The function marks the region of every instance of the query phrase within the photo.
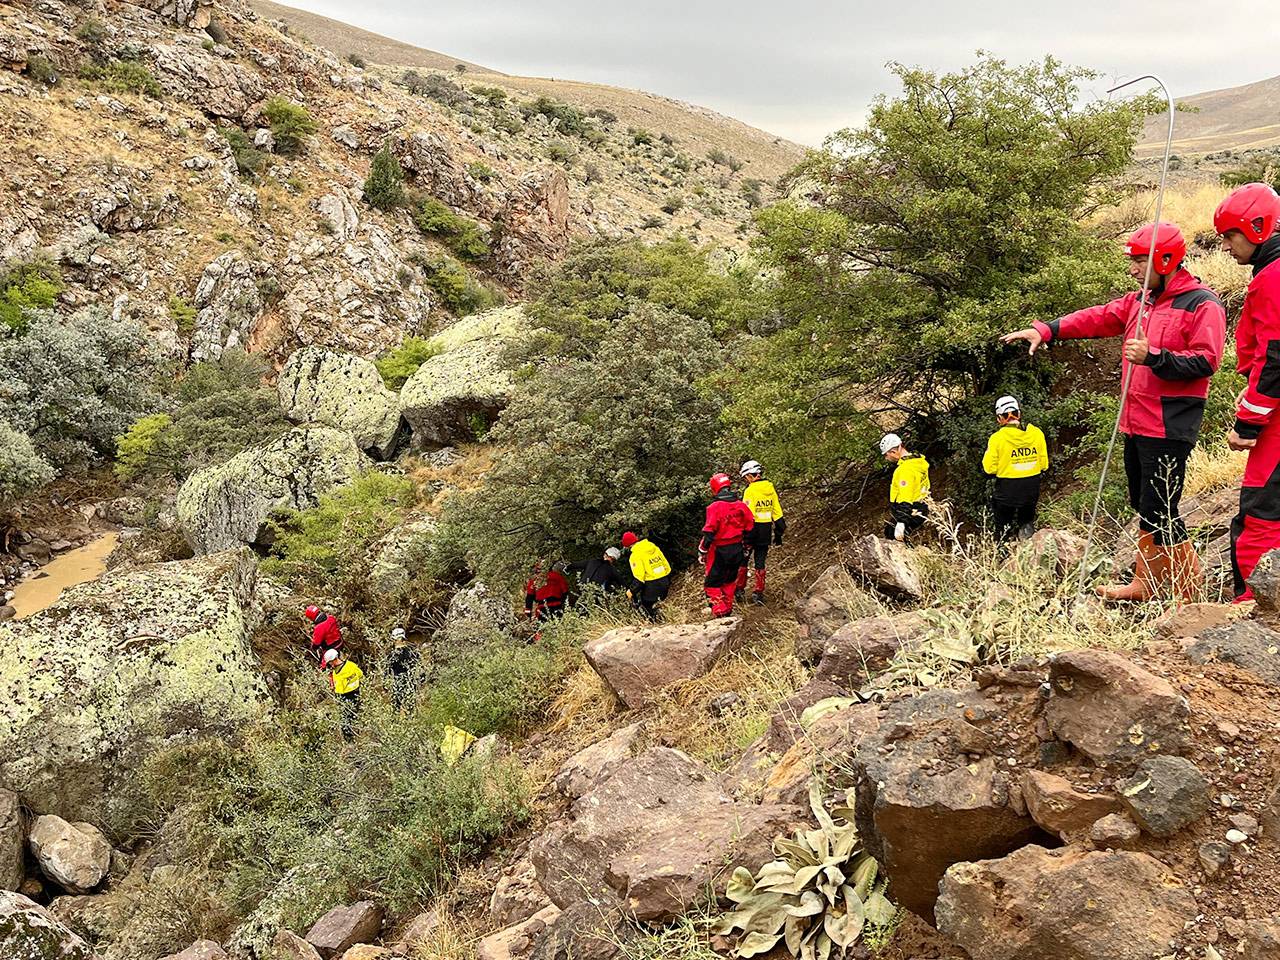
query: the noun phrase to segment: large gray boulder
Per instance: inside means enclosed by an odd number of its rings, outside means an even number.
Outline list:
[[[277,511],[306,509],[317,505],[321,497],[356,478],[368,462],[349,433],[326,427],[297,428],[274,440],[244,451],[225,463],[204,468],[187,479],[178,492],[176,506],[178,519],[189,544],[198,555],[260,542],[271,515]]]
[[[351,434],[359,448],[378,459],[388,459],[395,451],[401,422],[398,395],[386,387],[375,365],[362,357],[325,350],[318,347],[307,347],[293,352],[282,369],[276,383],[285,417],[298,424],[328,426]]]
[[[15,960],[100,960],[100,956],[85,942],[49,912],[25,896],[14,892],[0,891],[0,957]]]
[[[88,823],[70,823],[55,815],[37,816],[31,828],[29,840],[31,850],[44,875],[70,894],[86,894],[98,886],[110,871],[112,848],[100,830]]]
[[[369,583],[372,590],[381,595],[394,595],[407,586],[411,580],[422,568],[427,559],[436,524],[432,517],[423,516],[396,527],[374,544],[371,553]]]
[[[183,737],[228,734],[260,716],[269,700],[249,639],[259,620],[256,560],[245,550],[158,565],[132,571],[109,573],[98,580],[69,588],[57,603],[30,618],[0,624],[0,688],[9,692],[0,699],[0,784],[21,793],[36,813],[56,812],[64,817],[102,822],[102,810],[129,784],[148,754]]]
[[[400,395],[401,413],[412,429],[414,446],[419,449],[430,449],[474,439],[494,421],[510,398],[513,382],[502,362],[502,352],[520,333],[524,317],[519,307],[503,308],[463,319],[433,338],[442,351],[423,363],[404,385]]]

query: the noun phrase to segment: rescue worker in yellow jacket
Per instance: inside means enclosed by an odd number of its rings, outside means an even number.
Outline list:
[[[748,579],[748,568],[753,558],[755,569],[752,602],[759,605],[765,603],[766,568],[767,556],[770,545],[781,546],[786,527],[783,508],[774,485],[763,477],[763,468],[756,460],[748,460],[740,468],[740,477],[747,482],[742,501],[751,509],[756,524],[744,536],[744,562],[738,573],[737,591],[745,591]]]
[[[330,673],[331,686],[338,700],[340,725],[343,738],[347,741],[352,741],[354,724],[359,711],[359,692],[364,672],[352,661],[347,659],[340,650],[329,650],[324,655],[324,666]]]
[[[888,433],[880,440],[880,451],[885,458],[896,465],[891,480],[889,497],[890,519],[885,525],[884,538],[904,541],[926,523],[929,513],[927,500],[930,494],[929,465],[925,456],[909,453],[898,434]]]
[[[1026,538],[1034,533],[1036,513],[1041,489],[1041,478],[1049,463],[1046,439],[1042,431],[1034,425],[1022,425],[1019,403],[1013,396],[1003,396],[996,403],[995,411],[999,428],[990,436],[983,460],[983,471],[996,478],[992,504],[994,519],[994,536],[997,543],[1006,543],[1019,537]]]
[[[630,575],[627,591],[629,597],[653,622],[658,620],[657,605],[666,598],[670,587],[672,569],[661,549],[646,538],[640,538],[634,532],[628,531],[622,536],[621,544],[624,549],[629,550],[628,563]]]

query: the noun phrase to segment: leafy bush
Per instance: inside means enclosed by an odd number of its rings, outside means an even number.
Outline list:
[[[157,369],[148,351],[147,333],[138,323],[124,318],[116,320],[102,308],[87,308],[65,317],[46,310],[32,315],[24,333],[0,341],[0,409],[12,426],[28,435],[39,452],[59,469],[85,465],[114,453],[115,440],[137,417],[150,411],[157,399],[152,387]]]
[[[500,304],[503,298],[499,292],[476,281],[465,266],[446,256],[435,259],[422,258],[417,261],[424,274],[427,283],[458,317],[483,311]]]
[[[36,82],[51,86],[56,85],[60,78],[57,68],[49,58],[43,55],[33,55],[27,59],[24,73]]]
[[[762,183],[759,179],[753,178],[745,178],[742,183],[739,192],[750,208],[757,208],[763,205]]]
[[[480,85],[470,88],[471,94],[486,101],[492,106],[500,106],[506,102],[508,94],[501,87]]]
[[[550,141],[547,147],[547,153],[548,159],[566,166],[570,166],[576,158],[578,152],[569,144],[563,140]]]
[[[651,214],[646,216],[640,225],[641,229],[648,230],[661,228],[666,222],[663,217],[657,214]]]
[[[369,547],[401,522],[415,498],[413,485],[408,479],[370,470],[349,484],[322,498],[316,507],[292,514],[272,524],[275,535],[271,557],[265,563],[265,569],[297,587],[354,597],[361,596],[368,577]]]
[[[489,165],[481,161],[475,161],[467,165],[466,169],[470,176],[481,183],[489,183],[497,176],[497,172]]]
[[[945,438],[952,449],[978,449],[990,427],[990,413],[978,413],[1000,394],[1024,392],[1032,403],[1056,375],[1053,363],[1028,364],[1018,351],[998,345],[999,334],[1109,298],[1125,286],[1121,258],[1114,244],[1092,236],[1082,224],[1083,212],[1114,197],[1106,188],[1129,165],[1136,136],[1153,101],[1145,97],[1117,103],[1081,101],[1079,84],[1093,75],[1050,60],[1023,68],[985,57],[971,67],[947,75],[896,67],[905,93],[874,104],[865,128],[840,132],[794,174],[814,186],[814,204],[779,203],[757,214],[759,257],[774,274],[773,309],[791,325],[758,350],[741,356],[727,388],[736,398],[725,415],[737,439],[791,481],[833,474],[845,460],[875,458],[871,440],[882,424],[875,417],[888,412],[923,444],[938,438],[939,428],[963,413],[973,432]],[[976,459],[968,456],[963,467],[976,480]]]
[[[106,26],[98,19],[89,17],[79,23],[75,29],[73,35],[87,45],[96,47],[105,41],[108,35]]]
[[[317,126],[306,107],[275,95],[267,101],[263,108],[263,114],[267,118],[275,143],[276,152],[286,155],[295,155],[301,152],[305,144],[305,139],[316,132]]]
[[[628,129],[627,133],[631,140],[633,145],[650,145],[655,141],[652,133],[645,129],[632,127]]]
[[[661,207],[664,212],[670,215],[676,214],[684,205],[684,195],[677,191],[673,191],[666,196]]]
[[[545,96],[539,96],[536,100],[522,104],[520,109],[526,117],[541,115],[553,123],[560,132],[581,137],[589,128],[583,113],[571,105],[554,100]]]
[[[0,420],[0,510],[19,498],[51,481],[54,477],[53,467],[39,455],[29,437]]]
[[[458,256],[468,260],[478,260],[487,257],[490,252],[486,233],[477,222],[456,213],[444,203],[428,195],[420,195],[414,200],[411,210],[411,215],[417,228],[424,234],[440,239]]]
[[[1280,150],[1253,157],[1246,162],[1220,174],[1219,179],[1224,186],[1234,188],[1248,183],[1259,182],[1270,184],[1273,188],[1280,189]]]
[[[399,390],[424,362],[440,353],[440,348],[433,341],[408,335],[399,345],[374,362],[385,384],[393,390]]]
[[[743,165],[742,161],[720,148],[713,148],[707,155],[708,159],[715,165],[725,167],[736,173]]]
[[[198,313],[195,307],[191,305],[183,298],[177,295],[171,295],[168,302],[168,314],[180,336],[189,337],[193,331]]]
[[[352,52],[347,55],[347,61],[353,66],[359,69],[364,69],[368,66],[366,59],[358,53]]]
[[[172,454],[168,451],[161,453],[161,448],[167,445],[173,422],[172,418],[167,412],[144,416],[135,421],[126,433],[117,438],[115,472],[122,481],[134,480],[148,471],[152,465],[162,459],[168,461]]]
[[[587,115],[599,120],[606,126],[613,125],[618,119],[617,114],[606,108],[597,107],[590,110]]]
[[[143,64],[129,60],[115,60],[105,65],[91,64],[82,68],[81,77],[96,83],[109,92],[120,94],[134,94],[145,95],[155,99],[163,98],[164,90],[152,72]]]
[[[0,269],[0,325],[10,331],[20,331],[25,328],[28,317],[32,311],[50,309],[55,305],[57,297],[64,287],[59,270],[51,261],[40,259],[26,261],[11,262]]]
[[[364,198],[369,204],[377,209],[386,211],[405,203],[406,197],[403,184],[404,176],[400,163],[390,149],[389,145],[384,145],[375,155],[372,161],[370,172],[364,184],[363,191]]]
[[[602,173],[599,166],[594,162],[588,162],[583,169],[583,176],[584,182],[589,184],[599,182],[603,179]]]
[[[252,139],[241,128],[229,127],[221,130],[231,149],[238,173],[242,178],[253,179],[259,177],[270,161],[270,155],[254,146]]]
[[[472,101],[466,90],[444,75],[433,73],[423,75],[411,70],[403,75],[401,81],[412,94],[424,96],[448,107],[455,108],[464,107]]]
[[[575,351],[545,355],[525,376],[489,436],[500,453],[483,486],[471,494],[450,498],[442,519],[441,542],[461,545],[468,566],[489,582],[511,582],[539,556],[591,556],[627,528],[644,529],[665,544],[692,542],[699,520],[719,406],[697,389],[697,381],[718,365],[722,354],[707,322],[652,305],[632,302],[588,342],[575,341]]]

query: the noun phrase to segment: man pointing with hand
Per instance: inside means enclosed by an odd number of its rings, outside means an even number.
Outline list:
[[[1027,342],[1030,355],[1049,340],[1124,336],[1122,382],[1130,383],[1118,429],[1124,434],[1124,460],[1131,506],[1139,513],[1140,529],[1134,579],[1129,585],[1099,588],[1099,595],[1108,600],[1147,600],[1161,593],[1185,600],[1196,595],[1203,578],[1200,562],[1178,511],[1187,460],[1199,434],[1211,376],[1220,365],[1225,337],[1225,312],[1217,295],[1182,266],[1187,247],[1178,226],[1164,222],[1136,230],[1125,243],[1130,275],[1144,288],[1108,303],[1080,310],[1048,323],[1035,322],[1032,327],[1003,336],[1002,343]],[[1151,280],[1146,281],[1149,256],[1151,260]]]

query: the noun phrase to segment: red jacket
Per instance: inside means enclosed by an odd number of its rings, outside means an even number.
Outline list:
[[[706,512],[706,520],[703,530],[703,545],[721,546],[742,542],[745,533],[753,528],[755,521],[751,510],[742,500],[716,497],[708,506]]]
[[[341,647],[342,643],[340,628],[335,616],[322,615],[324,619],[318,619],[314,626],[311,644],[312,649],[325,651]]]
[[[1151,351],[1145,363],[1135,367],[1120,425],[1124,434],[1193,442],[1198,438],[1211,376],[1221,363],[1226,327],[1225,311],[1216,294],[1183,268],[1169,276],[1148,315],[1144,329]],[[1046,340],[1103,337],[1123,334],[1126,340],[1134,337],[1141,308],[1141,297],[1135,291],[1106,304],[1080,310],[1046,324],[1036,321],[1034,326]],[[1128,375],[1131,365],[1126,358],[1122,365],[1122,378]]]
[[[558,571],[552,570],[547,573],[545,582],[541,587],[537,586],[536,578],[530,578],[526,583],[526,609],[532,612],[539,612],[543,609],[557,609],[563,606],[569,591],[569,586],[565,577]]]
[[[1254,261],[1255,273],[1247,291],[1236,333],[1237,370],[1248,377],[1247,388],[1237,412],[1236,433],[1243,438],[1255,438],[1271,420],[1280,401],[1280,235],[1275,235],[1262,244]]]

